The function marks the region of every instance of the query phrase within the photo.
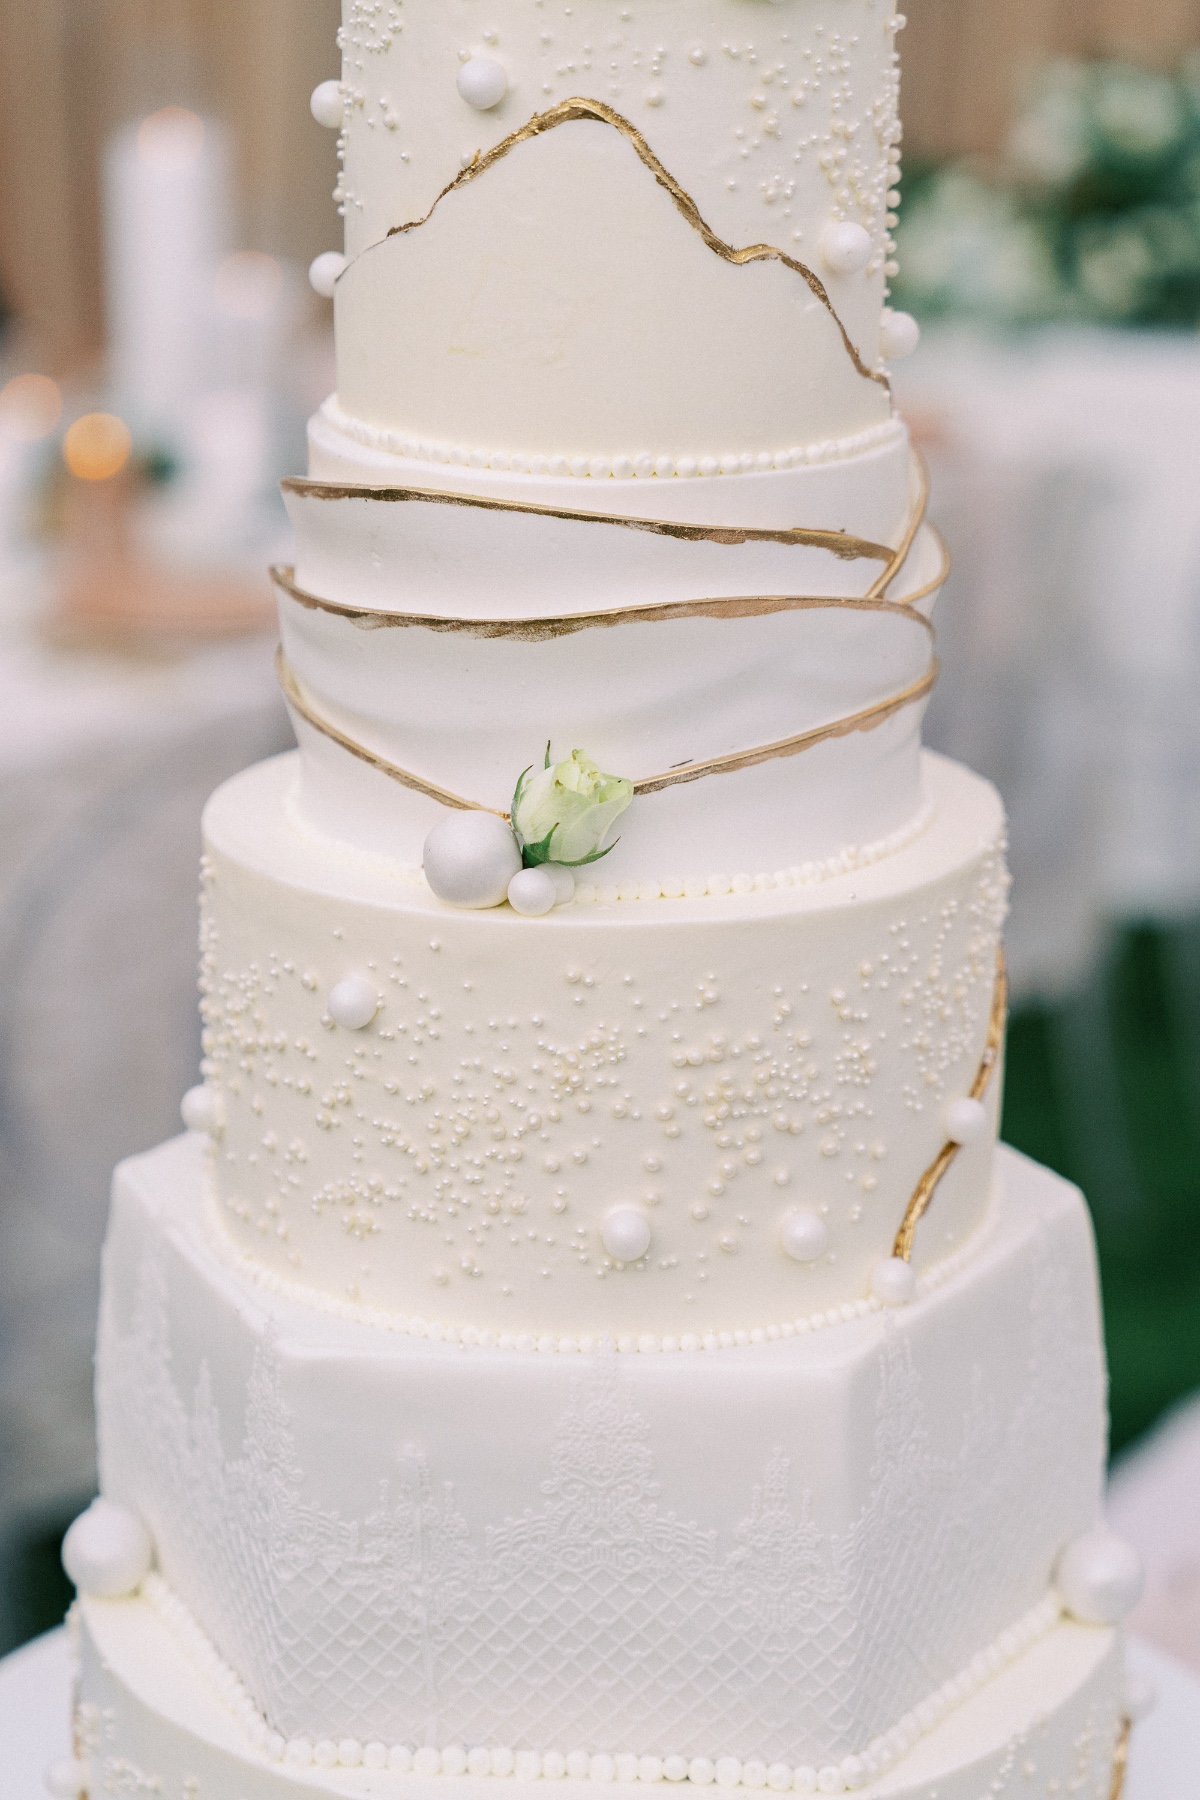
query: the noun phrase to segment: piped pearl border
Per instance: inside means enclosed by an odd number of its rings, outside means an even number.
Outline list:
[[[151,1573],[139,1592],[188,1657],[210,1681],[265,1761],[294,1767],[365,1768],[426,1777],[493,1776],[523,1780],[587,1779],[601,1784],[662,1781],[786,1792],[837,1794],[857,1790],[898,1764],[916,1743],[1058,1623],[1063,1614],[1062,1600],[1053,1590],[945,1683],[859,1752],[820,1767],[720,1756],[642,1755],[584,1751],[519,1751],[503,1748],[448,1746],[441,1749],[345,1739],[283,1738],[263,1717],[240,1677],[225,1662],[190,1612],[159,1574]]]
[[[708,454],[704,455],[641,452],[613,457],[583,454],[535,455],[477,448],[420,438],[370,424],[344,411],[333,395],[320,406],[319,416],[335,431],[370,450],[415,461],[544,477],[585,479],[686,478],[770,472],[841,461],[906,438],[905,426],[896,417],[849,436],[769,452]]]
[[[265,1291],[303,1307],[353,1323],[462,1348],[544,1354],[662,1354],[724,1351],[793,1340],[829,1328],[849,1325],[884,1310],[884,1304],[874,1293],[784,1322],[746,1328],[668,1334],[634,1333],[562,1335],[546,1333],[501,1331],[443,1323],[397,1313],[356,1300],[310,1288],[260,1264],[230,1239],[220,1224],[218,1200],[209,1186],[205,1197],[209,1211],[208,1242],[220,1261]],[[945,1283],[978,1254],[990,1239],[997,1212],[993,1199],[982,1222],[970,1239],[917,1278],[914,1302]]]

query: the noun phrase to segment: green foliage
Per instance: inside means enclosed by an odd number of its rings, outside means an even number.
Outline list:
[[[1056,61],[1043,68],[1012,131],[1000,170],[990,174],[964,163],[912,172],[907,178],[898,236],[901,273],[893,285],[894,303],[926,318],[940,315],[1012,324],[1064,321],[1190,328],[1200,324],[1200,51],[1172,77],[1117,62]]]

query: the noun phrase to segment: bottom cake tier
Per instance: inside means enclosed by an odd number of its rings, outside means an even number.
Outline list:
[[[517,1759],[510,1750],[477,1749],[431,1753],[438,1768],[389,1767],[385,1748],[351,1741],[325,1746],[322,1762],[298,1767],[252,1741],[239,1706],[240,1686],[194,1629],[190,1634],[166,1585],[153,1576],[140,1596],[114,1601],[81,1600],[74,1616],[80,1662],[80,1697],[75,1721],[76,1749],[92,1800],[109,1793],[181,1796],[186,1800],[284,1800],[288,1796],[323,1794],[393,1800],[532,1800],[548,1779],[559,1800],[587,1800],[600,1780],[613,1800],[645,1800],[648,1780],[720,1785],[724,1771],[671,1759],[657,1767],[639,1766],[635,1780],[607,1764],[577,1777],[537,1756]],[[1077,1800],[1109,1800],[1120,1792],[1126,1742],[1124,1669],[1118,1633],[1061,1620],[953,1709],[881,1778],[854,1786],[869,1800],[994,1800],[1070,1794]],[[772,1790],[840,1792],[847,1786],[840,1770],[786,1769],[779,1765],[752,1777],[752,1784]],[[744,1786],[750,1771],[739,1769],[734,1777]]]

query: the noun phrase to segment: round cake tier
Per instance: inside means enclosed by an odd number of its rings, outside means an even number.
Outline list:
[[[839,439],[888,419],[891,401],[879,359],[900,139],[894,7],[871,0],[816,0],[803,11],[752,9],[717,0],[648,0],[627,20],[585,4],[552,19],[514,0],[499,0],[484,26],[466,0],[407,13],[352,6],[343,25],[343,175],[338,187],[348,260],[335,290],[339,393],[346,413],[374,427],[487,452],[575,454],[618,463],[644,453],[684,463]]]
[[[914,1266],[928,1268],[963,1244],[987,1210],[999,1083],[994,1073],[1003,1014],[996,955],[1006,896],[1002,808],[992,787],[954,764],[925,758],[925,827],[895,853],[821,881],[672,899],[576,902],[541,918],[457,910],[436,900],[416,870],[318,838],[296,819],[296,755],[251,769],[221,788],[207,809],[202,978],[207,1073],[218,1121],[211,1175],[221,1228],[252,1263],[318,1293],[418,1320],[516,1337],[705,1342],[781,1326],[835,1308],[865,1306],[927,1170],[942,1175],[915,1243]],[[330,992],[353,976],[372,1001],[353,1029],[334,1021]],[[957,1101],[982,1092],[983,1100],[960,1152],[949,1141]]]

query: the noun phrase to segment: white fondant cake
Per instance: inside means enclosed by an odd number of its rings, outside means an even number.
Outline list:
[[[669,1783],[928,1800],[1119,1792],[1128,1731],[1118,1621],[1137,1593],[1136,1559],[1096,1529],[1105,1446],[1104,1379],[1091,1234],[1076,1191],[996,1144],[1004,1016],[1002,808],[988,784],[919,748],[920,715],[936,674],[931,613],[946,566],[881,359],[911,344],[916,327],[886,310],[899,138],[892,0],[499,0],[486,16],[457,0],[344,0],[342,80],[316,89],[313,117],[340,130],[345,247],[316,259],[313,285],[335,297],[339,390],[311,423],[309,478],[285,483],[297,563],[279,571],[282,679],[300,749],[228,782],[206,812],[202,932],[204,1083],[184,1099],[186,1135],[117,1171],[96,1364],[103,1498],[72,1527],[63,1554],[79,1589],[76,1760],[58,1788],[252,1800],[316,1793],[396,1800],[527,1800],[548,1781],[569,1797]]]

